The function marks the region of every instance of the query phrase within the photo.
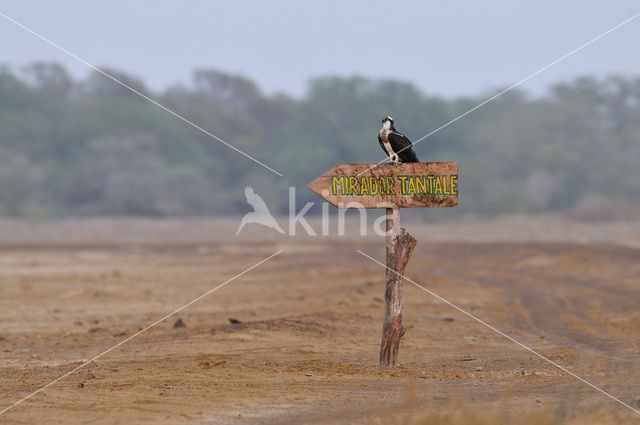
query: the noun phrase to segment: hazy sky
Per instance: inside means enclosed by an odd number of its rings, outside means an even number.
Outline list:
[[[178,81],[188,82],[194,67],[206,67],[245,75],[256,81],[266,92],[283,91],[296,95],[303,93],[309,77],[329,74],[391,77],[412,82],[428,93],[446,95],[475,94],[519,80],[640,11],[639,0],[599,1],[569,0],[515,1],[511,0],[477,1],[336,2],[328,1],[305,2],[295,1],[248,2],[140,0],[118,1],[56,1],[0,0],[0,11],[36,31],[93,64],[115,67],[142,78],[152,87],[161,88]],[[568,79],[579,74],[640,74],[640,22],[638,18],[525,84],[523,88],[539,92],[550,83]],[[34,60],[53,60],[63,63],[76,76],[86,76],[87,67],[0,17],[0,61],[17,68]]]

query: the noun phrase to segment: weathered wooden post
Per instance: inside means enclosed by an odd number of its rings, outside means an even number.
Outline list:
[[[385,312],[379,362],[380,366],[395,366],[400,341],[405,331],[402,325],[402,277],[404,270],[416,244],[416,239],[403,228],[400,228],[399,219],[400,210],[396,208],[386,208],[386,267]]]
[[[458,203],[458,168],[456,162],[436,162],[432,163],[376,164],[338,164],[308,185],[310,189],[338,208],[386,208],[386,263],[385,314],[382,339],[380,350],[379,365],[387,367],[396,365],[400,341],[404,333],[402,322],[402,276],[416,243],[416,239],[400,226],[399,218],[400,208],[431,207],[456,207]]]

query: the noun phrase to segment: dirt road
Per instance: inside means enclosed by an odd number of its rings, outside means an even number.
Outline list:
[[[21,228],[29,237],[6,239],[0,247],[0,411],[280,249],[282,253],[151,329],[143,333],[0,416],[0,423],[90,423],[94,424],[163,423],[240,424],[365,423],[410,399],[419,406],[446,406],[453,398],[475,407],[535,410],[599,409],[633,415],[628,409],[409,283],[405,283],[405,335],[400,348],[400,367],[388,371],[376,367],[383,313],[383,269],[354,250],[359,249],[378,259],[384,259],[384,242],[380,238],[312,239],[265,236],[236,240],[214,232],[183,231],[174,222],[171,232],[137,240],[129,236],[137,225],[120,221],[112,232],[85,226]],[[612,243],[466,241],[426,243],[423,235],[407,268],[408,277],[634,407],[638,407],[640,372],[640,249]],[[173,327],[179,316],[186,327]]]

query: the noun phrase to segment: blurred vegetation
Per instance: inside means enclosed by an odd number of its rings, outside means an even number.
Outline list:
[[[382,116],[393,115],[398,129],[414,141],[483,101],[487,96],[446,99],[424,93],[411,84],[390,80],[326,77],[312,79],[306,95],[298,100],[281,94],[267,96],[249,79],[212,70],[196,70],[190,84],[173,86],[161,93],[152,92],[141,80],[113,69],[105,71],[285,175],[279,177],[96,72],[82,81],[72,79],[64,68],[54,63],[34,63],[18,72],[0,66],[0,215],[35,217],[124,214],[160,216],[222,214],[247,211],[242,188],[252,184],[275,211],[287,211],[287,186],[298,186],[298,200],[319,200],[303,186],[338,162],[377,162],[385,157],[376,142]],[[416,145],[415,150],[422,161],[455,160],[460,162],[462,203],[464,211],[482,214],[595,209],[637,203],[640,198],[640,78],[614,77],[599,79],[584,77],[551,87],[547,95],[533,98],[522,91],[513,90]]]

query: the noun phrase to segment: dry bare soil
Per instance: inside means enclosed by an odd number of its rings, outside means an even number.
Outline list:
[[[622,417],[621,421],[634,420],[639,415],[408,282],[404,288],[406,334],[400,347],[400,365],[394,369],[379,369],[377,361],[383,315],[384,269],[358,253],[356,248],[380,260],[384,258],[383,237],[287,237],[253,229],[233,238],[237,221],[157,221],[124,219],[30,223],[7,221],[1,223],[0,258],[0,411],[274,253],[282,253],[0,415],[0,423],[147,424],[341,424],[394,422],[393,413],[411,409],[450,409],[451,400],[482,415],[504,409],[513,412],[548,412],[561,417],[570,412],[606,411]],[[521,222],[451,223],[431,228],[414,224],[406,225],[419,241],[406,273],[411,279],[637,409],[640,383],[640,232],[637,225],[536,223]],[[179,317],[186,326],[173,327]]]

